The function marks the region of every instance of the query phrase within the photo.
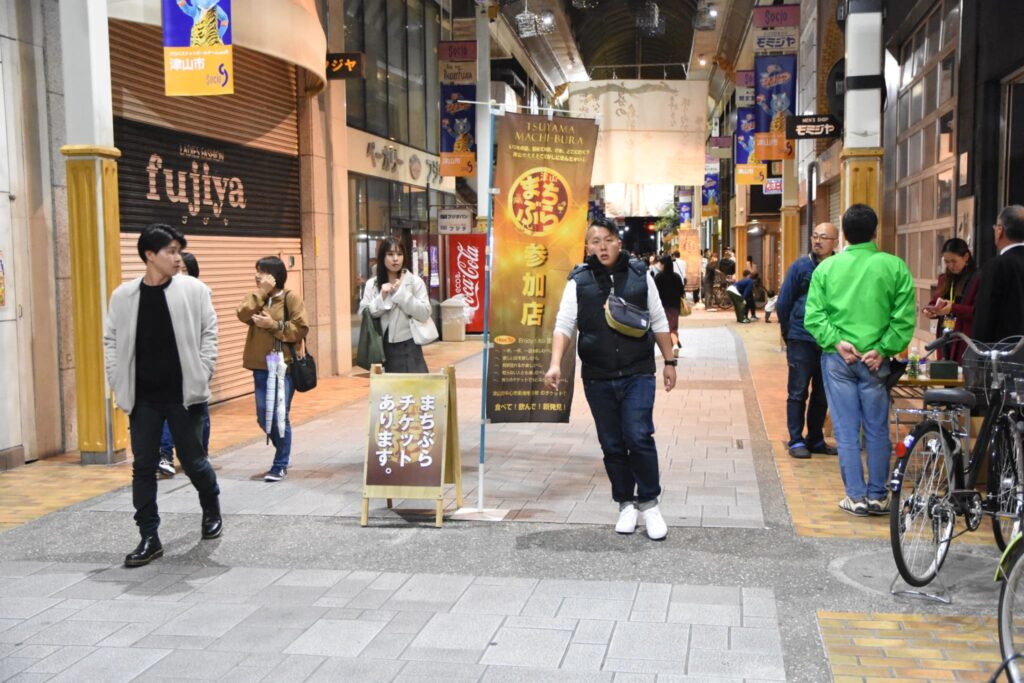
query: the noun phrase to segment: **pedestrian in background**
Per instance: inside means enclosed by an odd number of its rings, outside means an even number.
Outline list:
[[[366,283],[359,310],[368,309],[371,317],[380,319],[382,328],[384,348],[384,371],[390,373],[427,373],[428,369],[421,346],[414,341],[412,325],[425,322],[431,317],[431,308],[427,289],[422,279],[404,268],[405,252],[400,240],[393,236],[382,240],[378,250],[378,267],[376,276]]]
[[[733,252],[729,249],[725,249],[723,255],[718,264],[718,270],[731,282],[735,280],[735,275],[737,271],[737,264],[736,264]]]
[[[818,265],[835,254],[834,250],[839,232],[833,224],[825,222],[816,226],[811,236],[811,252],[800,257],[791,265],[785,277],[775,307],[779,320],[782,337],[785,344],[788,368],[787,393],[787,424],[790,438],[788,446],[789,456],[801,459],[811,458],[812,453],[837,455],[838,451],[826,443],[823,430],[827,412],[827,401],[822,377],[821,360],[821,349],[814,337],[804,326],[805,308],[813,274]]]
[[[217,538],[223,531],[217,479],[202,445],[202,405],[210,399],[209,383],[215,368],[217,353],[217,320],[209,288],[195,278],[180,275],[180,249],[187,244],[183,235],[170,225],[154,224],[146,227],[139,236],[137,250],[146,267],[145,275],[120,285],[111,295],[104,327],[105,371],[119,407],[128,414],[133,455],[132,476],[132,499],[141,539],[137,547],[125,557],[124,566],[141,567],[164,554],[158,534],[157,471],[160,438],[164,422],[169,423],[182,467],[197,491],[202,510],[201,535],[203,539]]]
[[[854,204],[843,214],[842,229],[848,246],[843,252],[822,262],[814,271],[806,304],[805,327],[814,337],[823,351],[821,362],[824,386],[838,444],[839,464],[847,496],[839,502],[840,509],[857,516],[888,514],[889,498],[887,487],[891,449],[889,426],[889,394],[885,381],[889,371],[887,359],[906,348],[912,337],[915,324],[915,289],[912,276],[905,262],[896,256],[880,251],[873,241],[878,223],[875,211],[865,204]],[[861,449],[862,432],[867,452],[868,478],[865,484]]]
[[[266,399],[269,376],[267,356],[273,352],[281,352],[284,363],[290,364],[295,346],[304,342],[309,329],[303,300],[296,292],[284,289],[288,275],[286,266],[278,256],[267,256],[258,260],[255,267],[255,289],[244,298],[237,310],[237,319],[249,326],[243,353],[243,367],[253,372],[257,422],[267,433],[276,450],[271,468],[264,474],[264,482],[278,482],[287,476],[292,445],[292,434],[290,422],[290,410],[294,389],[290,372],[284,374],[284,430],[282,435],[275,425],[279,421],[278,404],[273,407],[269,427],[266,423]]]
[[[998,256],[986,264],[982,270],[975,305],[975,312],[972,331],[977,340],[988,343],[993,343],[1014,335],[1024,335],[1024,205],[1010,205],[1001,211],[993,228],[995,245],[999,252]]]
[[[678,274],[674,270],[674,259],[668,255],[661,257],[659,264],[659,270],[654,279],[657,289],[668,323],[670,336],[672,341],[673,357],[678,357],[680,348],[678,328],[681,305],[681,301],[685,293],[684,285]]]
[[[942,249],[942,257],[946,270],[939,277],[934,296],[921,310],[926,317],[936,320],[936,336],[940,336],[948,330],[953,330],[971,337],[974,317],[974,305],[979,283],[976,266],[968,245],[965,241],[959,238],[951,238],[944,243]],[[938,358],[949,359],[959,364],[967,347],[963,341],[956,339],[938,349]]]
[[[158,470],[161,475],[168,478],[175,476],[175,470],[173,462],[174,443],[168,422],[164,421],[160,445],[160,459],[158,463]],[[181,268],[180,273],[191,277],[198,278],[200,272],[197,260],[191,252],[181,252]],[[208,402],[204,402],[202,407],[203,413],[203,432],[202,437],[203,449],[208,455],[210,428],[209,407]]]
[[[738,323],[745,324],[751,322],[748,316],[749,304],[752,301],[754,281],[750,276],[749,272],[745,271],[742,278],[729,286],[726,291],[733,305],[736,317]]]

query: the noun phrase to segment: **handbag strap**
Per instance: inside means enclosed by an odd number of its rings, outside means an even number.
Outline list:
[[[290,319],[288,305],[288,298],[289,290],[284,290],[283,294],[284,314],[284,323],[287,324]],[[293,343],[281,342],[289,347],[291,357],[294,362],[297,358]]]

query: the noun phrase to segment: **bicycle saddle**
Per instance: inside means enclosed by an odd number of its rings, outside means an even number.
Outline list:
[[[940,389],[930,389],[925,391],[924,396],[924,401],[925,405],[932,404],[958,405],[972,408],[975,406],[976,398],[972,392],[962,388],[942,388]]]

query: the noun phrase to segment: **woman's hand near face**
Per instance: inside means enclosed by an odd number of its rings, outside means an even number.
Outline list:
[[[275,288],[276,282],[273,276],[269,274],[260,272],[256,276],[256,281],[257,287],[261,293],[265,296],[267,295]]]

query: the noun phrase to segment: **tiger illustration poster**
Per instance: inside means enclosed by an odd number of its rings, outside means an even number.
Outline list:
[[[228,95],[234,93],[234,76],[231,31],[231,0],[163,0],[162,11],[164,42],[165,95],[172,96]]]

